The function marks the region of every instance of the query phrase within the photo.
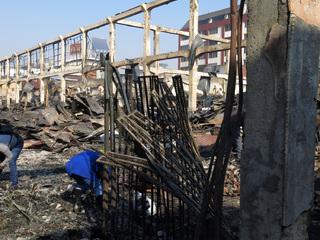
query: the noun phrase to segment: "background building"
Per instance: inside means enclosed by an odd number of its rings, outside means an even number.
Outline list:
[[[199,23],[198,27],[199,31],[199,34],[207,35],[219,38],[227,39],[231,39],[231,25],[230,10],[231,9],[227,8],[222,10],[202,15],[199,16]],[[202,72],[218,72],[222,74],[226,72],[226,64],[228,57],[228,51],[222,51],[216,52],[207,53],[198,58],[198,70]],[[179,50],[185,50],[189,48],[189,38],[186,36],[179,36]],[[242,23],[243,29],[242,39],[247,39],[247,9],[245,4],[245,12]],[[188,70],[188,59],[184,57],[178,59],[178,68],[181,70]],[[246,48],[242,48],[243,56],[244,76],[246,73],[245,69],[246,61]],[[209,40],[204,40],[204,45],[207,46],[211,45],[220,44],[218,42]],[[181,30],[185,31],[189,31],[189,22],[187,22],[182,28]]]

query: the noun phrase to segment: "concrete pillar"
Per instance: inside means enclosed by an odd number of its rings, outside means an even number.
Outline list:
[[[61,71],[64,71],[65,70],[66,54],[66,47],[65,38],[64,40],[63,36],[60,35],[59,37],[61,41],[60,44],[61,42]]]
[[[7,56],[6,58],[7,63],[6,68],[7,66],[6,74],[7,72],[6,80],[7,84],[6,82],[6,89],[7,93],[6,91],[7,95],[6,93],[7,104],[7,107],[10,108],[10,101],[11,97],[9,96],[11,96],[10,87],[9,80],[10,82],[10,60]]]
[[[15,103],[19,103],[20,98],[19,93],[20,95],[20,90],[19,77],[20,79],[19,74],[19,57],[15,52],[16,62],[16,82],[15,86],[16,84],[15,91]]]
[[[155,32],[154,30],[154,36],[153,40],[154,48],[154,55],[158,55],[159,53],[159,43],[160,39],[159,38],[160,33],[157,29]],[[156,68],[156,72],[155,75],[160,75],[158,74],[159,70],[159,61],[155,61],[157,62],[154,62],[154,68]]]
[[[40,80],[39,78],[40,83],[40,87],[39,91],[40,97],[40,102],[41,104],[45,103],[45,93],[46,93],[45,89],[46,83],[45,85],[45,81],[42,77]],[[44,74],[44,46],[40,43],[39,42],[40,50],[40,75]],[[30,58],[30,53],[28,51],[28,63]],[[29,70],[29,66],[28,64],[28,68]],[[62,49],[61,51],[63,51]]]
[[[40,87],[39,91],[40,97],[40,102],[41,104],[45,103],[45,91],[46,93],[45,88],[45,82],[43,78],[41,78],[40,81]]]
[[[45,59],[44,54],[44,47],[42,43],[39,43],[40,49],[40,73],[41,75],[44,74],[44,57]],[[30,58],[30,53],[28,52],[29,53],[28,56],[28,61]],[[29,64],[28,65],[29,67]]]
[[[65,102],[66,96],[65,98],[66,90],[66,81],[64,75],[62,75],[61,78],[61,84],[60,88],[61,87],[60,91],[62,92],[60,94],[61,98],[61,102]]]
[[[109,59],[111,63],[115,62],[115,49],[116,39],[115,26],[115,22],[114,24],[111,17],[108,17],[109,25]]]
[[[150,56],[151,50],[150,41],[151,43],[150,36],[150,30],[151,24],[150,26],[151,11],[148,9],[147,8],[146,4],[141,4],[144,10],[144,25],[143,50],[143,57],[145,57]],[[143,69],[145,77],[150,75],[150,65],[146,63],[143,63]]]
[[[0,106],[2,106],[2,96],[3,98],[2,93],[2,86],[3,86],[1,83],[0,88]],[[2,70],[3,65],[2,67],[2,62],[0,62],[0,82],[2,82],[2,74],[3,68]]]
[[[27,49],[26,48],[27,56],[27,77],[30,77],[31,73],[31,55],[29,50]]]
[[[196,104],[197,98],[196,91],[197,93],[198,77],[198,72],[197,68],[198,68],[197,62],[196,60],[191,70],[189,70],[189,90],[188,103],[189,111],[193,112],[194,111],[195,111],[197,107]],[[191,48],[192,42],[195,37],[198,33],[198,0],[190,0],[190,11],[189,32],[189,49]]]
[[[0,105],[2,108],[3,102],[3,90],[4,84],[1,84],[0,87]]]
[[[87,60],[87,31],[84,30],[84,28],[80,28],[80,29],[82,32],[82,46],[81,44],[82,50],[82,72],[81,77],[82,75],[82,80],[81,87],[82,91],[87,92],[87,79],[85,74],[84,73],[85,68],[86,70]]]
[[[246,117],[244,127],[245,133],[243,154],[241,162],[241,227],[240,239],[244,240],[257,239],[308,239],[307,231],[308,215],[313,202],[313,197],[316,103],[318,80],[318,70],[320,34],[319,28],[320,10],[319,1],[309,0],[302,1],[298,0],[291,1],[269,0],[251,0],[247,2],[249,11],[247,53],[247,80]]]

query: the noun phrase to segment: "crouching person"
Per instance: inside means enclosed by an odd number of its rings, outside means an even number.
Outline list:
[[[6,165],[9,164],[10,170],[10,178],[11,188],[14,189],[18,187],[18,175],[17,166],[16,162],[23,148],[24,141],[22,137],[18,134],[13,132],[13,128],[9,125],[2,125],[4,126],[0,126],[0,174]]]
[[[66,170],[69,176],[76,180],[76,184],[74,190],[75,200],[73,208],[75,212],[80,213],[82,208],[81,203],[81,196],[84,191],[91,190],[95,194],[96,202],[101,209],[102,205],[102,193],[103,195],[102,187],[97,176],[99,174],[99,170],[102,169],[102,164],[95,161],[102,155],[96,152],[88,150],[80,153],[72,157],[66,165]]]

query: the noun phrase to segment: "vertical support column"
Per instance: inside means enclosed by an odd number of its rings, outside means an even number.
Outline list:
[[[4,105],[3,104],[3,90],[4,84],[1,83],[0,86],[0,106]]]
[[[84,30],[84,28],[80,28],[80,29],[82,32],[82,42],[81,47],[82,47],[81,51],[82,55],[82,83],[81,85],[82,91],[86,92],[87,86],[87,80],[85,72],[87,63],[87,31]]]
[[[154,32],[154,37],[153,41],[154,45],[154,55],[160,54],[159,53],[159,36],[160,32],[157,30],[155,31]],[[159,69],[159,61],[155,61],[157,62],[154,62],[154,68],[155,68],[157,72],[156,75],[158,75]]]
[[[26,48],[27,56],[27,77],[30,77],[31,69],[31,55],[29,50],[27,49]]]
[[[64,75],[59,76],[61,77],[61,87],[60,85],[61,89],[60,89],[61,91],[60,95],[61,97],[61,102],[65,102],[66,96],[65,98],[66,88],[66,81]]]
[[[115,48],[116,44],[115,33],[115,23],[113,22],[111,17],[108,17],[109,25],[109,60],[111,63],[115,62]]]
[[[45,94],[46,92],[45,87],[46,85],[43,78],[39,79],[40,81],[40,90],[39,88],[40,94],[39,92],[40,96],[40,101],[42,104],[45,103]],[[42,44],[41,43],[39,44],[40,48],[40,74],[41,76],[44,72],[44,48]],[[29,59],[29,56],[28,57]]]
[[[45,106],[48,107],[49,107],[49,78],[45,78],[44,81],[45,97]]]
[[[2,106],[2,96],[3,98],[2,89],[3,88],[2,79],[3,75],[2,74],[3,69],[2,68],[3,64],[2,66],[2,62],[0,62],[0,84],[1,82],[0,89],[0,106]]]
[[[143,56],[144,58],[148,56],[150,56],[151,51],[150,48],[150,25],[151,11],[148,9],[147,8],[146,4],[141,4],[141,5],[144,10],[144,25],[143,50]],[[143,69],[145,77],[150,75],[150,65],[145,62],[143,64]]]
[[[197,95],[196,95],[198,80],[198,72],[197,68],[198,68],[197,62],[196,60],[191,70],[189,70],[189,90],[188,103],[188,107],[191,112],[195,111],[197,106],[196,107]],[[198,33],[198,0],[190,0],[190,10],[189,31],[189,49],[191,49],[192,42],[195,37]]]
[[[61,41],[61,71],[64,71],[65,67],[66,57],[66,44],[64,38],[61,36],[59,36],[59,37]],[[65,102],[66,100],[66,80],[63,74],[59,77],[61,77],[60,91],[62,92],[60,94],[61,98],[61,102]]]
[[[45,102],[45,83],[44,78],[41,78],[40,81],[40,102],[43,103]]]
[[[110,63],[116,62],[115,61],[115,55],[116,37],[116,33],[115,24],[110,16],[109,18],[108,16],[109,26],[109,59]],[[110,87],[111,93],[110,93],[112,97],[114,87],[113,86],[114,84],[111,80],[110,83],[111,84],[113,85]],[[112,70],[108,71],[108,74],[111,74],[112,76]]]
[[[19,70],[19,55],[18,57],[17,53],[15,53],[16,61],[16,80],[15,95],[15,103],[19,103],[20,97],[19,95],[20,91]]]
[[[40,73],[41,75],[44,74],[44,57],[45,59],[44,54],[44,46],[40,43],[39,42],[40,50]],[[30,53],[28,56],[28,59],[30,59]]]
[[[27,54],[27,82],[29,79],[30,76],[31,78],[31,54],[29,50],[27,49],[26,48]],[[30,102],[31,102],[32,98],[32,94],[31,92],[27,92],[26,95],[25,101]],[[40,63],[40,73],[42,73],[41,66],[41,60]],[[40,48],[42,48],[41,44],[39,44]]]
[[[313,198],[315,135],[316,105],[318,82],[318,67],[320,44],[320,5],[319,1],[309,0],[302,1],[298,0],[285,1],[273,0],[249,0],[248,5],[249,13],[247,50],[247,95],[244,147],[241,162],[241,207],[240,211],[241,219],[241,227],[240,240],[257,239],[286,239],[290,240],[307,239],[308,214],[312,206]]]
[[[61,41],[61,71],[64,71],[65,70],[66,54],[66,49],[65,38],[64,40],[63,36],[60,35],[59,37]]]
[[[11,96],[10,85],[9,81],[10,83],[10,60],[7,56],[6,58],[7,64],[6,68],[7,66],[7,70],[6,73],[7,71],[6,82],[6,89],[7,95],[6,93],[7,99],[7,107],[10,108],[10,102]]]

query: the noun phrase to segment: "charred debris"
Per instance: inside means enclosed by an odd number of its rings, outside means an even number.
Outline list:
[[[110,87],[104,95],[92,95],[81,92],[68,95],[65,103],[60,102],[56,94],[52,93],[49,107],[38,105],[36,100],[28,105],[22,102],[15,105],[10,109],[3,108],[0,113],[2,123],[9,123],[15,127],[25,140],[25,148],[43,149],[55,152],[61,152],[73,146],[78,146],[84,149],[98,150],[108,143],[107,150],[100,161],[112,168],[112,176],[108,177],[105,188],[107,193],[105,199],[108,209],[105,213],[105,220],[108,224],[104,230],[106,235],[113,237],[126,236],[136,236],[138,240],[156,236],[160,237],[169,236],[187,239],[191,239],[197,222],[197,216],[201,211],[201,203],[207,187],[208,160],[201,157],[194,133],[199,131],[205,134],[212,134],[212,126],[220,127],[224,106],[221,96],[208,111],[198,111],[189,117],[187,109],[182,77],[178,75],[172,78],[172,87],[155,76],[135,78],[134,70],[126,75],[125,81],[121,81],[119,73],[110,65],[113,74],[106,74],[106,86],[116,86],[116,92]],[[214,218],[214,202],[212,197],[209,201],[208,216],[203,228],[205,234],[211,234],[211,225]],[[221,225],[224,235],[232,240],[232,233],[225,218]],[[107,129],[110,138],[105,138],[105,143],[101,142]],[[108,114],[104,114],[107,106]],[[225,194],[231,191],[226,190]]]
[[[198,119],[207,119],[204,124],[199,120],[190,121],[181,74],[172,78],[172,88],[156,76],[139,76],[137,68],[126,69],[125,81],[121,78],[117,69],[101,54],[101,66],[104,71],[104,96],[97,99],[85,93],[68,93],[66,103],[61,103],[54,93],[48,107],[39,106],[36,100],[34,106],[19,104],[10,109],[3,109],[0,115],[4,122],[9,122],[18,130],[25,140],[25,148],[43,148],[58,152],[75,145],[87,149],[99,150],[95,142],[104,147],[104,152],[99,161],[107,167],[102,181],[104,193],[102,231],[106,239],[209,239],[214,235],[216,239],[236,239],[222,210],[222,203],[225,191],[224,186],[232,141],[226,154],[224,152],[229,121],[234,99],[236,58],[234,45],[231,49],[230,71],[225,105],[223,110],[206,115],[199,114]],[[219,122],[221,126],[216,139],[217,144],[212,144],[213,149],[207,162],[203,161],[193,132],[195,127],[199,129],[203,127],[215,126]],[[239,105],[241,110],[243,93],[241,85]],[[218,120],[224,110],[223,120]],[[190,119],[197,119],[193,114]],[[53,90],[60,88],[49,88]]]

